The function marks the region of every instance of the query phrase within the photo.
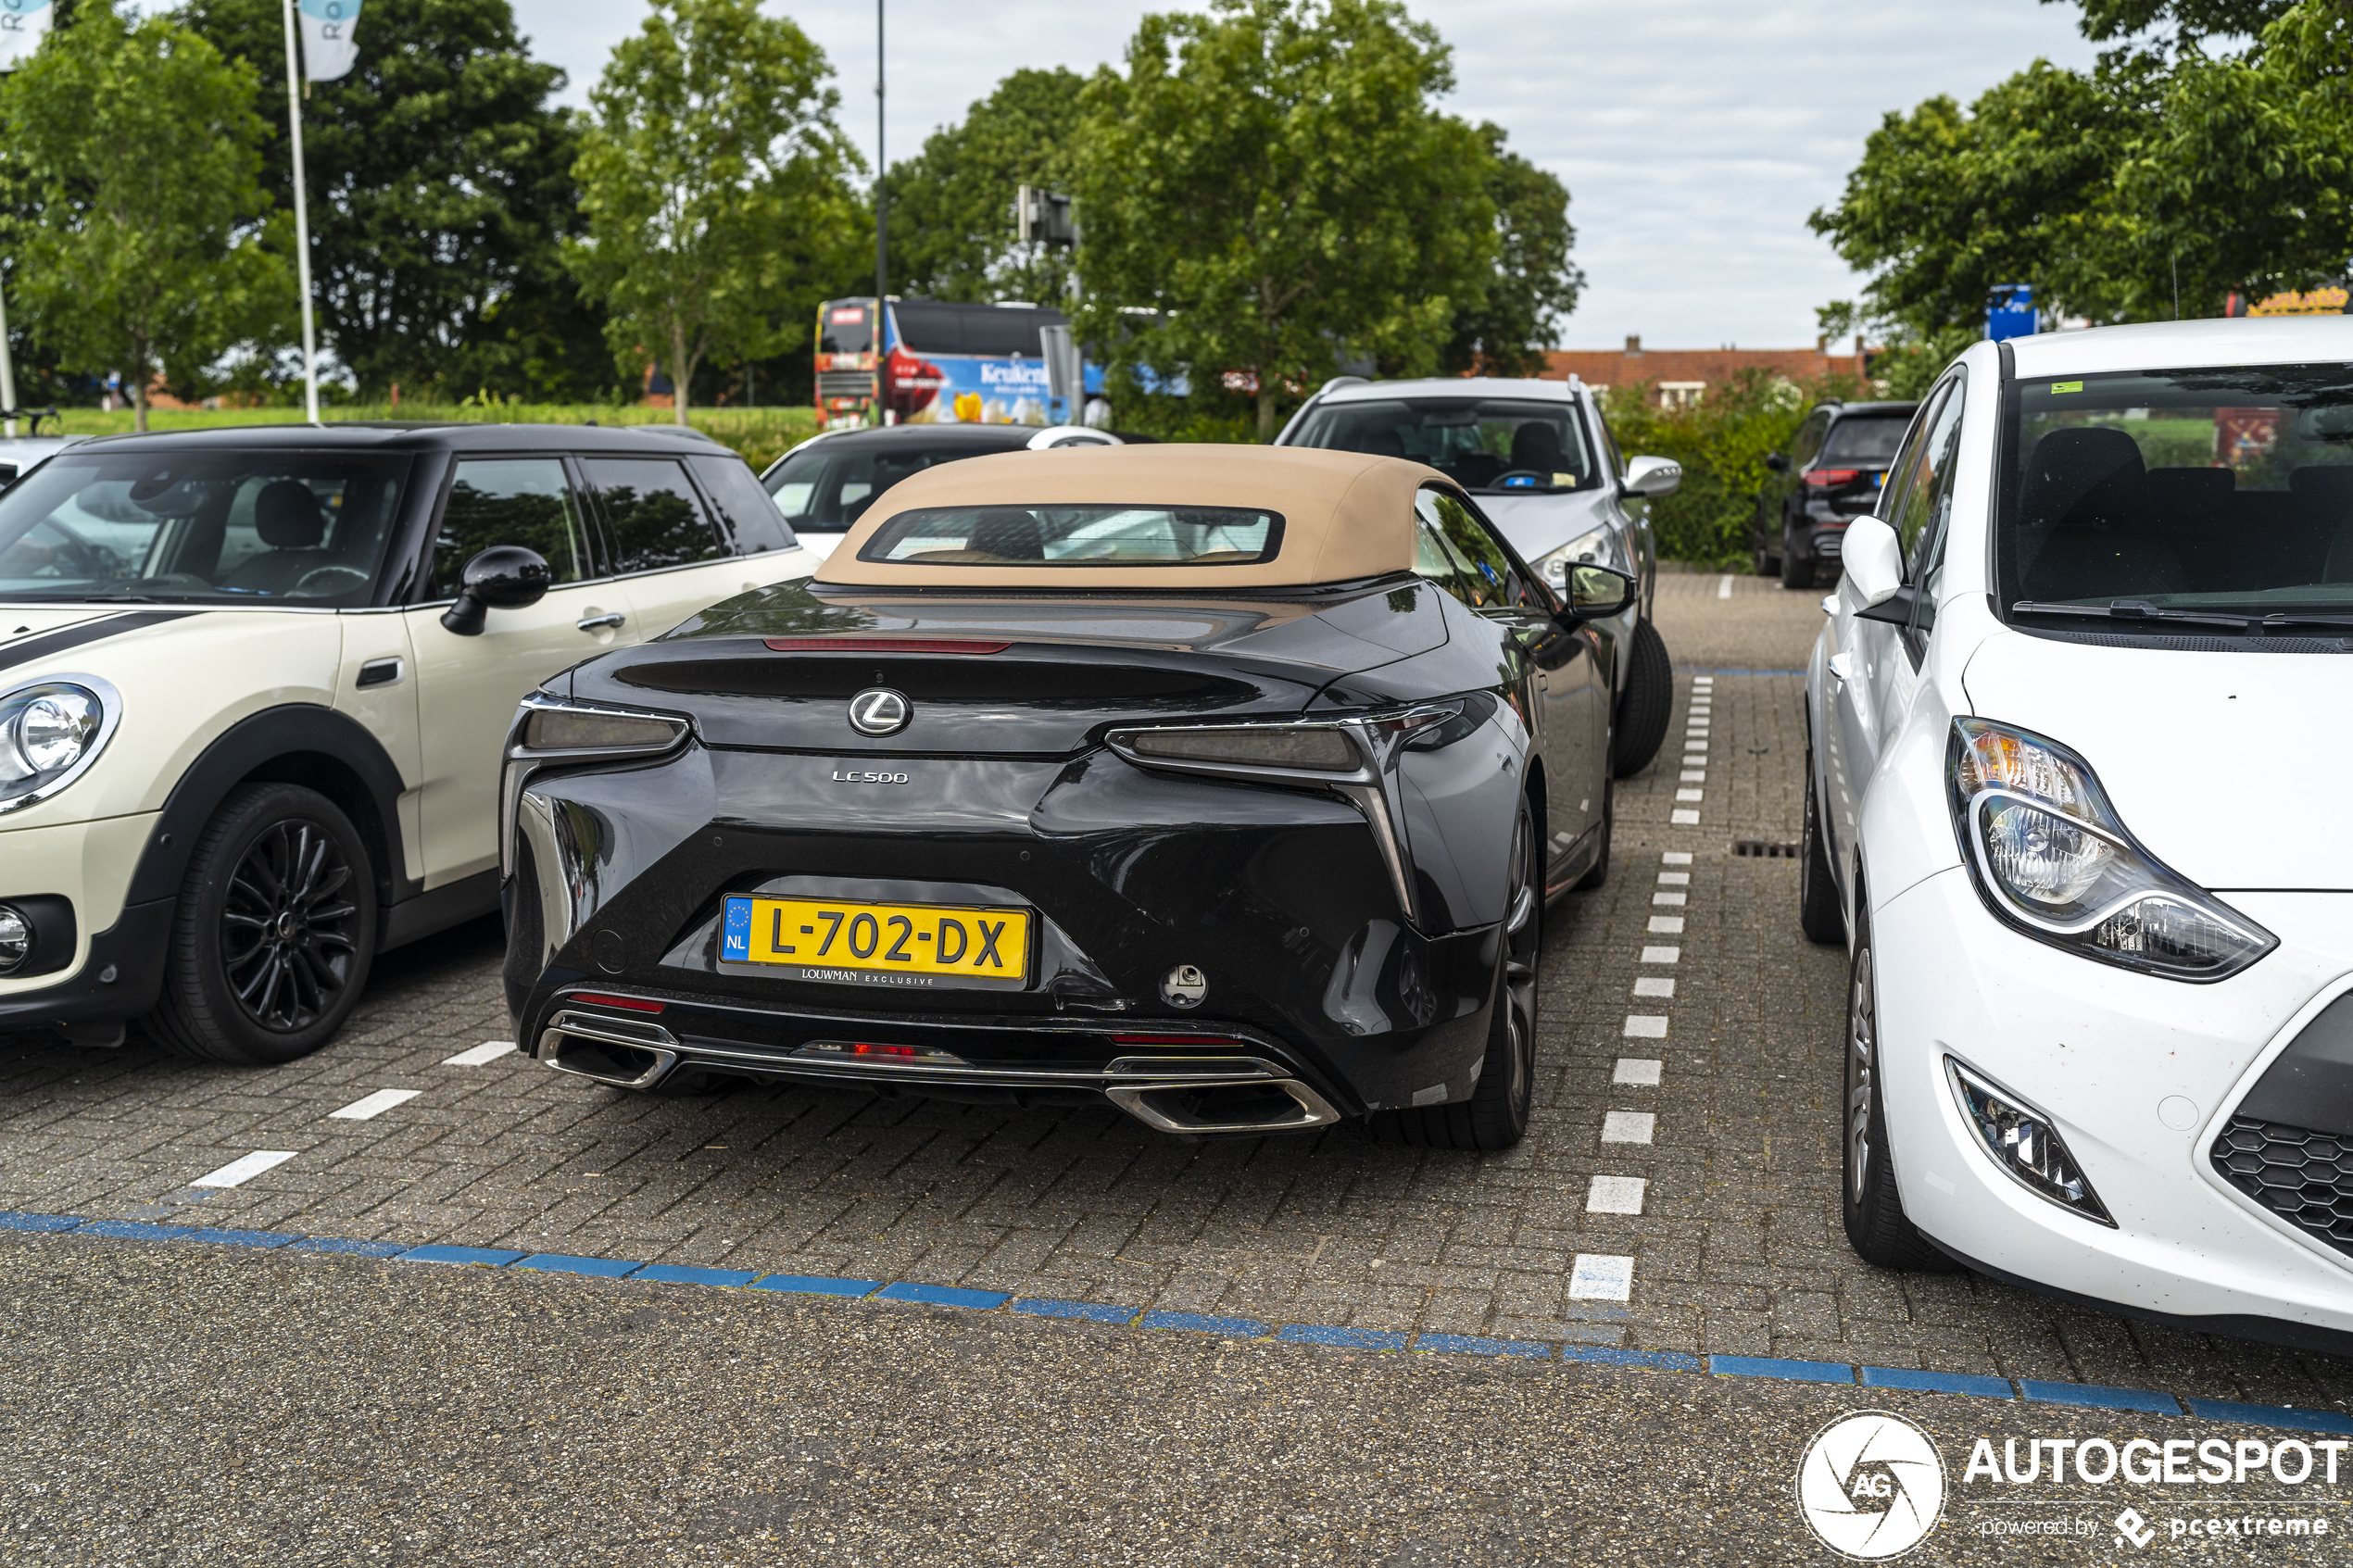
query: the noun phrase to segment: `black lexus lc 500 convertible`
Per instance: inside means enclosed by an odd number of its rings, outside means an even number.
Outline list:
[[[906,480],[863,517],[812,581],[745,593],[653,641],[589,659],[527,699],[509,737],[504,788],[510,999],[522,1049],[558,1069],[646,1090],[678,1073],[740,1073],[968,1100],[1113,1105],[1167,1133],[1267,1133],[1374,1116],[1408,1142],[1474,1149],[1510,1147],[1529,1117],[1541,922],[1548,897],[1608,871],[1611,647],[1590,622],[1621,609],[1633,585],[1618,572],[1579,567],[1563,605],[1444,475],[1402,459],[1315,450],[1167,446],[983,457]]]

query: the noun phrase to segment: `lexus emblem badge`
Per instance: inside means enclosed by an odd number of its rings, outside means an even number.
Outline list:
[[[871,736],[882,736],[894,734],[905,727],[912,718],[912,704],[903,694],[889,688],[876,687],[862,691],[850,699],[849,716],[851,726],[861,734]]]

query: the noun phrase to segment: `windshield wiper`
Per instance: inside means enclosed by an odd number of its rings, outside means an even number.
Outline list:
[[[2138,600],[2116,600],[2106,606],[2094,606],[2020,600],[2012,605],[2012,614],[2025,614],[2221,626],[2243,632],[2260,623],[2252,617],[2211,612],[2179,610],[2158,608]]]

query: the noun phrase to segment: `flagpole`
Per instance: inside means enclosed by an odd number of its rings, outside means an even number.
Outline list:
[[[311,424],[320,422],[316,364],[316,346],[301,126],[298,56],[294,0],[283,0],[293,178],[297,241],[297,261],[302,313],[303,348],[307,418]]]

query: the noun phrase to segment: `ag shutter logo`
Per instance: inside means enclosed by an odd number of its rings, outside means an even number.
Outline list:
[[[1899,1557],[1921,1544],[1942,1516],[1946,1482],[1943,1461],[1932,1441],[1919,1427],[1893,1412],[1867,1411],[1838,1419],[1819,1431],[1806,1448],[1794,1484],[1801,1514],[1824,1544],[1851,1561],[1881,1561]]]

